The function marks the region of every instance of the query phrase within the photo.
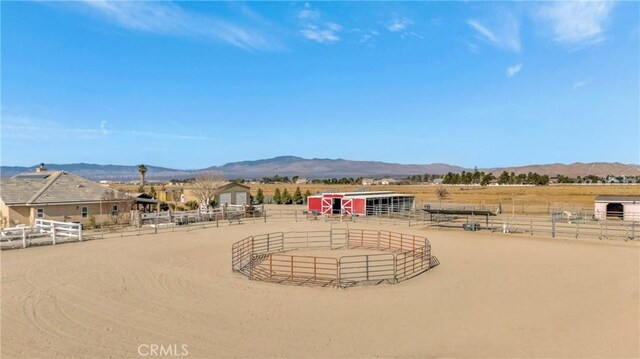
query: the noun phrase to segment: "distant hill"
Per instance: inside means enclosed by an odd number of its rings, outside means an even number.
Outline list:
[[[259,178],[276,175],[287,176],[299,176],[305,178],[355,177],[381,177],[386,176],[399,177],[417,174],[443,174],[450,172],[470,171],[471,169],[441,163],[423,164],[403,164],[374,161],[355,161],[343,159],[309,159],[293,156],[281,156],[276,158],[236,162],[195,170],[181,170],[147,165],[146,179],[153,180],[183,179],[193,177],[202,171],[222,171],[227,178]],[[517,173],[535,172],[552,176],[561,174],[573,177],[592,174],[600,176],[611,175],[633,175],[640,176],[640,166],[620,163],[574,163],[572,164],[552,164],[502,168],[480,169],[483,171],[498,174],[504,170]],[[96,180],[131,181],[139,178],[137,166],[107,165],[79,163],[75,164],[46,164],[47,169],[68,171],[89,179]],[[28,167],[0,166],[1,177],[9,177],[19,173],[35,171],[38,165]]]
[[[415,164],[402,164],[373,161],[356,161],[341,159],[308,159],[292,156],[282,156],[264,160],[229,163],[219,167],[213,167],[209,169],[223,171],[227,177],[260,178],[266,176],[272,176],[276,174],[284,176],[297,176],[308,178],[353,177],[404,176],[418,174],[439,174],[462,171],[462,167],[438,163],[421,165]]]

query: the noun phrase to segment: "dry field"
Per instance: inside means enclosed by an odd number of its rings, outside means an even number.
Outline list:
[[[248,235],[275,231],[327,229],[329,224],[319,221],[294,223],[261,223],[124,238],[117,238],[1,252],[1,358],[12,358],[139,357],[139,347],[144,355],[151,344],[187,348],[189,357],[302,357],[310,358],[363,357],[601,357],[636,358],[640,355],[640,263],[638,243],[522,238],[484,233],[406,229],[402,231],[428,236],[442,265],[401,284],[340,289],[296,287],[250,281],[231,271],[231,243]],[[366,228],[399,229],[369,224]],[[363,222],[351,226],[363,229]]]
[[[537,215],[545,215],[556,209],[575,211],[593,211],[594,198],[598,195],[638,195],[640,191],[640,185],[551,185],[547,186],[444,186],[449,191],[449,196],[441,205],[456,205],[487,206],[491,208],[497,208],[498,204],[502,203],[503,212],[511,214],[513,205],[516,214]],[[375,185],[368,188],[373,191],[387,190],[416,195],[416,200],[418,204],[428,203],[439,204],[435,190],[440,186],[432,185],[403,185],[383,186]],[[353,191],[362,187],[351,185],[336,185],[307,184],[299,186],[303,194],[307,189],[313,194],[329,189],[340,191]],[[251,194],[256,195],[258,188],[262,188],[266,197],[273,196],[275,189],[286,189],[292,194],[299,185],[289,184],[251,184]],[[135,191],[138,187],[127,185],[115,185],[114,187],[122,190]]]
[[[519,214],[546,214],[555,209],[560,209],[572,211],[589,210],[593,211],[595,196],[600,195],[638,195],[640,191],[640,185],[561,185],[539,186],[450,186],[443,186],[449,191],[449,196],[441,205],[465,205],[497,207],[501,202],[503,211],[510,213],[515,204],[515,212]],[[430,203],[436,205],[440,203],[435,191],[441,186],[431,185],[403,185],[381,186],[376,185],[368,188],[373,191],[386,190],[415,195],[417,203]],[[341,191],[354,191],[362,186],[336,185],[310,185],[299,185],[303,194],[307,189],[312,193],[320,192],[329,188]],[[252,186],[252,192],[254,196],[258,188],[262,188],[266,196],[272,196],[276,188],[280,188],[281,192],[285,187],[292,194],[298,185],[269,184],[267,185],[261,184]]]

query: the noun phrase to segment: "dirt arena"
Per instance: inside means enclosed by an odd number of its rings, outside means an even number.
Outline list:
[[[292,357],[321,358],[334,357],[615,357],[636,358],[640,356],[640,247],[638,242],[541,239],[454,230],[426,231],[413,228],[356,224],[350,228],[389,229],[428,236],[441,265],[401,284],[341,289],[296,287],[250,281],[231,271],[231,243],[249,235],[276,231],[328,229],[329,224],[322,222],[294,223],[261,223],[124,238],[115,238],[1,252],[1,358],[142,357],[152,344],[175,347],[174,354],[184,354],[185,347],[189,357]]]

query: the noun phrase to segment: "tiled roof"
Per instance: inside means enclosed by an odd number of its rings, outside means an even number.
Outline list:
[[[33,205],[40,204],[97,202],[101,200],[108,200],[125,198],[124,194],[73,174],[61,171],[52,171],[35,174],[22,174],[9,178],[4,178],[0,179],[0,198],[4,204],[20,204]]]

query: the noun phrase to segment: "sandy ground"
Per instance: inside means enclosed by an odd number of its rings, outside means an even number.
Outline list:
[[[458,231],[425,231],[389,226],[385,228],[428,236],[442,265],[401,284],[341,289],[295,287],[249,281],[231,271],[231,243],[248,235],[282,230],[329,229],[326,222],[304,222],[295,224],[261,223],[136,237],[108,239],[1,252],[1,358],[139,357],[150,352],[148,345],[174,346],[179,355],[186,348],[190,357],[493,357],[638,357],[640,353],[640,264],[638,243],[523,238]],[[351,227],[363,228],[364,222]],[[381,228],[370,224],[365,228]]]

